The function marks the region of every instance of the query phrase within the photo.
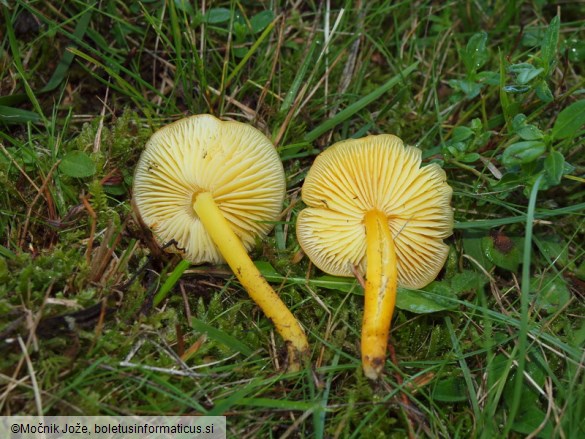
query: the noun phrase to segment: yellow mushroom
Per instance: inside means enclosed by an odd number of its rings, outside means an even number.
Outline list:
[[[366,278],[361,347],[364,373],[368,378],[377,379],[383,370],[391,320],[396,300],[397,284],[414,289],[422,288],[434,279],[444,264],[449,248],[442,241],[452,234],[453,215],[450,203],[453,189],[447,184],[445,172],[435,163],[421,168],[421,150],[405,145],[398,137],[391,135],[377,135],[355,140],[342,141],[330,147],[318,156],[307,174],[302,190],[302,199],[308,207],[300,212],[297,222],[297,237],[302,248],[314,264],[324,272],[340,276],[353,276],[355,269]]]
[[[134,174],[134,204],[142,221],[150,228],[160,245],[175,240],[176,245],[168,246],[167,251],[178,253],[193,264],[226,262],[252,298],[268,317],[287,344],[289,359],[289,370],[299,370],[301,357],[308,355],[308,343],[304,332],[297,320],[262,276],[246,252],[251,249],[257,237],[264,237],[272,228],[281,211],[286,188],[283,168],[274,146],[260,131],[243,123],[220,120],[210,115],[198,115],[179,120],[161,129],[152,136],[140,158]]]

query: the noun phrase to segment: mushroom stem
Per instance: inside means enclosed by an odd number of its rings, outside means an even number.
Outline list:
[[[309,350],[308,343],[304,332],[297,320],[264,278],[253,263],[241,241],[233,231],[229,223],[223,215],[210,192],[203,192],[196,196],[193,205],[194,210],[220,252],[240,282],[247,291],[249,295],[273,323],[277,331],[286,342],[288,351],[288,371],[299,371],[302,357],[307,357]]]
[[[365,215],[366,240],[367,248],[366,253],[367,263],[364,316],[363,316],[361,341],[362,345],[362,362],[365,375],[371,379],[377,379],[381,374],[385,361],[387,344],[392,316],[396,300],[397,278],[397,268],[395,248],[386,215],[378,210],[370,210]]]

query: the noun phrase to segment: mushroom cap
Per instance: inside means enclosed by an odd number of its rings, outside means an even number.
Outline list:
[[[222,121],[210,115],[197,115],[179,120],[155,132],[147,143],[137,165],[134,176],[134,204],[143,222],[151,229],[159,244],[164,245],[174,239],[177,244],[167,247],[167,251],[181,254],[192,263],[221,263],[225,261],[192,208],[194,200],[198,193],[210,192],[221,211],[247,250],[251,249],[257,236],[263,237],[272,229],[274,221],[281,212],[286,187],[284,171],[278,154],[270,140],[254,127],[234,121]]]
[[[410,288],[422,288],[434,279],[444,264],[448,253],[448,246],[441,241],[452,234],[453,214],[450,204],[453,189],[447,184],[445,172],[436,163],[421,167],[421,150],[410,146],[405,147],[401,139],[392,135],[376,135],[358,139],[339,142],[327,149],[318,156],[307,174],[302,190],[302,199],[308,207],[299,214],[296,227],[299,243],[312,262],[323,271],[337,276],[353,276],[352,267],[356,267],[361,274],[366,274],[366,236],[364,218],[366,212],[376,209],[386,215],[395,246],[398,269],[398,284]]]

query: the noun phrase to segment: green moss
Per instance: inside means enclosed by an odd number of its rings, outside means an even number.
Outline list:
[[[73,284],[78,272],[79,251],[75,249],[66,249],[58,248],[50,252],[44,252],[35,257],[27,253],[20,253],[15,259],[2,260],[2,270],[6,279],[0,286],[0,296],[6,299],[15,306],[24,303],[34,308],[38,308],[43,302],[47,291],[50,287],[54,292]]]

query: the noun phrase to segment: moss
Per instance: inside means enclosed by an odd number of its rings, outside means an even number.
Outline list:
[[[7,280],[0,285],[1,297],[5,297],[15,306],[24,303],[34,309],[39,308],[43,302],[48,289],[55,291],[66,288],[73,283],[78,271],[79,252],[75,249],[57,248],[50,252],[43,252],[36,257],[26,253],[21,253],[12,259],[4,260],[2,270]]]

